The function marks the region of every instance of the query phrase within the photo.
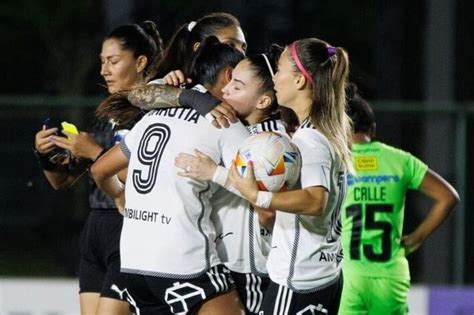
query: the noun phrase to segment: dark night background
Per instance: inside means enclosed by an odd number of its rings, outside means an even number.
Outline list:
[[[156,22],[165,42],[177,27],[210,12],[225,11],[238,16],[248,41],[249,54],[260,52],[273,42],[287,44],[298,38],[317,37],[348,50],[351,62],[351,78],[375,107],[380,140],[409,151],[425,161],[458,189],[463,199],[462,208],[410,258],[413,282],[434,283],[474,283],[474,250],[471,244],[474,232],[468,228],[474,220],[472,191],[473,121],[474,78],[471,72],[474,68],[474,2],[466,0],[381,1],[317,1],[288,0],[196,1],[105,0],[99,1],[7,0],[0,3],[0,65],[2,69],[0,91],[0,118],[2,134],[0,157],[2,166],[0,209],[0,276],[76,276],[79,234],[88,212],[86,178],[68,192],[56,192],[48,186],[32,154],[34,135],[46,117],[68,120],[86,130],[95,107],[106,94],[99,72],[99,55],[102,38],[112,29],[121,24],[149,19]],[[412,230],[426,213],[428,202],[414,193],[409,193],[406,211],[406,230]]]

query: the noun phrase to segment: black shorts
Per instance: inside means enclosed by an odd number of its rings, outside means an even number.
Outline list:
[[[270,279],[267,277],[258,276],[258,275],[250,273],[239,273],[231,271],[231,275],[235,282],[236,288],[241,301],[245,308],[246,314],[250,315],[253,314],[257,314],[262,304],[263,298],[268,287],[270,283]]]
[[[228,292],[235,288],[233,280],[228,269],[222,265],[218,265],[213,267],[199,277],[188,279],[178,279],[147,276],[137,274],[123,273],[126,277],[126,287],[119,288],[123,295],[128,300],[129,304],[135,307],[135,313],[140,315],[157,314],[194,314],[202,304],[205,301],[219,294]]]
[[[275,314],[284,315],[294,314],[303,315],[318,315],[322,314],[327,315],[337,315],[338,313],[343,284],[343,279],[342,274],[330,285],[317,291],[310,293],[297,293],[285,286],[282,286],[271,281],[266,293],[259,315]]]
[[[115,209],[97,209],[90,212],[86,223],[81,233],[80,248],[79,281],[80,293],[84,293],[88,292],[99,293],[101,297],[105,297],[117,299],[121,299],[119,294],[110,288],[115,284],[119,287],[124,285],[124,277],[120,272],[120,237],[123,221],[123,216]]]

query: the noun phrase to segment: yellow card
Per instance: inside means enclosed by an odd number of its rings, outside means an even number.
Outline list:
[[[61,124],[63,130],[69,132],[69,133],[77,135],[79,133],[78,130],[74,124],[63,121]],[[68,139],[70,138],[69,136]]]

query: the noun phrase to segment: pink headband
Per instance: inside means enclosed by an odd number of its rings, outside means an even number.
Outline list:
[[[308,81],[310,81],[311,84],[314,85],[313,79],[312,78],[306,70],[301,62],[297,53],[296,44],[298,42],[294,41],[290,46],[290,48],[291,54],[295,62],[297,67],[299,70]]]

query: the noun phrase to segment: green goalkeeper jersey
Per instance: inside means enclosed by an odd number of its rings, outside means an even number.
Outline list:
[[[379,142],[372,142],[365,144],[354,144],[352,149],[355,169],[355,173],[348,176],[348,191],[344,202],[342,215],[344,260],[343,269],[346,277],[355,274],[373,277],[385,277],[401,279],[410,279],[408,264],[401,242],[404,214],[405,195],[408,189],[418,189],[422,182],[427,170],[426,164],[410,154],[401,150]]]

